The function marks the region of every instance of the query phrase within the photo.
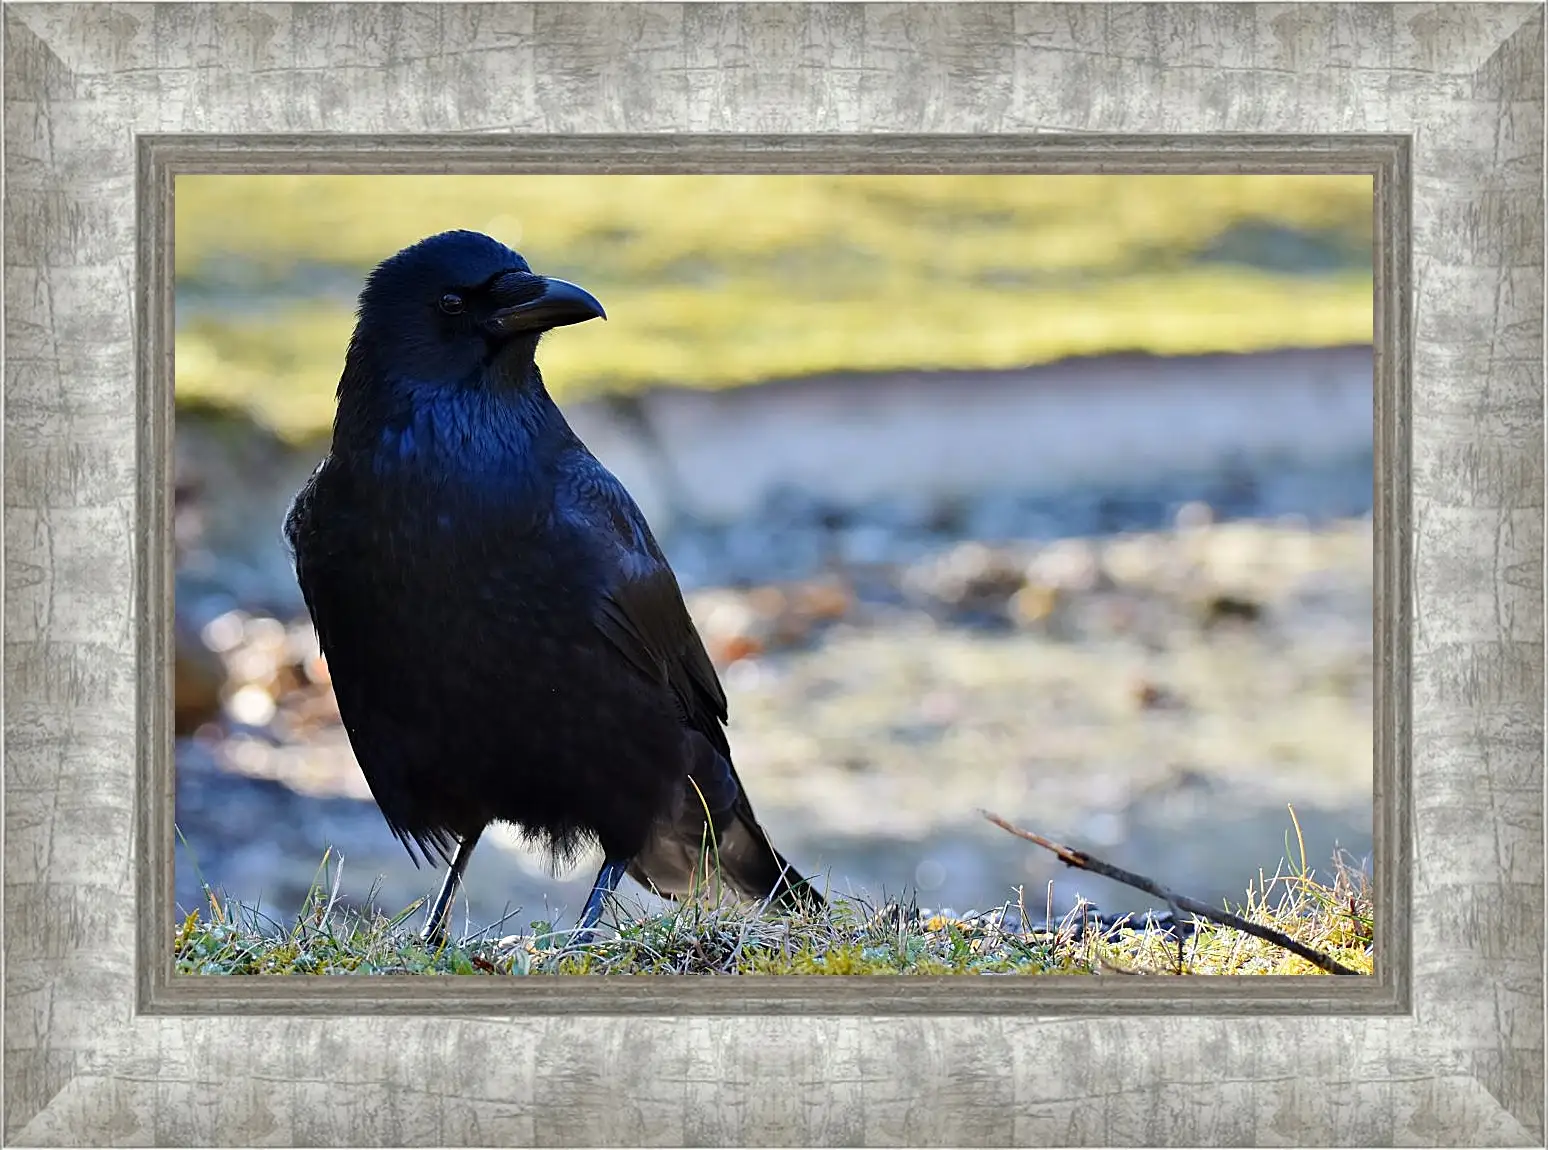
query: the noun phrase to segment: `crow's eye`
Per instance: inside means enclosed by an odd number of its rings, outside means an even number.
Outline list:
[[[463,312],[465,307],[462,297],[453,293],[449,293],[442,296],[439,302],[440,309],[446,314],[455,315]]]

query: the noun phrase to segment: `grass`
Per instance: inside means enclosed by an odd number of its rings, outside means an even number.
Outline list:
[[[545,374],[561,399],[671,385],[719,387],[832,371],[1011,368],[1074,356],[1128,351],[1179,354],[1368,342],[1372,336],[1371,180],[1352,176],[537,176],[180,176],[176,186],[177,384],[179,395],[245,408],[288,437],[308,437],[326,426],[359,278],[372,264],[422,236],[453,226],[481,229],[523,250],[535,268],[582,282],[602,299],[610,320],[563,332],[542,349]]]
[[[689,975],[694,974],[921,975],[1176,974],[1178,945],[1158,928],[1122,929],[1107,936],[1079,929],[1080,916],[1074,912],[1052,931],[1023,932],[1003,927],[1007,906],[991,914],[962,919],[893,903],[878,912],[861,899],[833,898],[825,916],[770,917],[745,904],[680,903],[657,915],[621,916],[612,933],[585,947],[570,944],[570,932],[545,921],[529,922],[525,933],[502,934],[503,921],[444,947],[429,949],[416,938],[422,907],[419,902],[393,915],[341,907],[332,896],[326,857],[318,880],[296,920],[285,926],[207,890],[205,907],[188,913],[175,937],[176,970],[183,974]],[[1373,908],[1367,876],[1338,859],[1330,883],[1319,879],[1302,862],[1248,888],[1246,905],[1232,908],[1251,921],[1273,926],[1364,974],[1372,971]],[[1262,940],[1235,930],[1204,923],[1184,948],[1187,974],[1322,974],[1314,965]]]

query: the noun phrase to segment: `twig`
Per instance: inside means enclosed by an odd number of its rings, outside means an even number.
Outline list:
[[[1005,831],[1051,851],[1068,866],[1092,872],[1145,892],[1168,903],[1175,911],[1185,910],[1195,915],[1247,933],[1290,951],[1333,975],[1355,975],[1360,973],[1279,931],[1251,922],[1229,912],[1213,908],[1199,901],[1174,893],[1152,880],[1096,859],[1085,852],[1068,847],[1016,826],[986,810],[979,810],[982,816]]]
[[[1098,966],[1115,974],[1126,976],[1144,976],[1148,972],[1123,965],[1099,953],[1095,956]]]

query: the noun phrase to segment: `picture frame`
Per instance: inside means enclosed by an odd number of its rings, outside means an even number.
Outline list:
[[[196,1143],[206,1145],[1297,1143],[1539,1144],[1543,1127],[1543,15],[1538,5],[666,4],[39,4],[6,7],[5,283],[5,1138],[29,1144]],[[1376,973],[1372,978],[800,979],[202,979],[171,974],[170,510],[172,182],[180,171],[1371,171],[1376,180]]]

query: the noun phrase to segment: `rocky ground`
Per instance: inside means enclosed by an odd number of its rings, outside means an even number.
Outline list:
[[[1078,891],[1108,910],[1145,908],[1150,899],[1072,871],[978,818],[981,806],[1201,898],[1235,897],[1284,854],[1293,803],[1312,864],[1326,864],[1337,845],[1359,857],[1370,852],[1372,760],[1372,558],[1368,459],[1347,469],[1151,489],[1144,498],[997,499],[854,514],[789,503],[731,531],[686,527],[667,543],[732,701],[732,746],[764,823],[792,860],[874,900],[914,890],[925,905],[983,909],[1023,893],[1030,909],[1066,909]],[[177,794],[179,903],[194,904],[200,878],[281,917],[293,914],[328,848],[344,859],[338,897],[398,909],[433,889],[438,876],[416,871],[375,810],[337,720],[326,672],[276,546],[263,540],[243,556],[227,541],[254,538],[253,522],[306,468],[301,458],[181,433]],[[575,912],[591,877],[588,864],[558,880],[512,836],[495,834],[469,868],[469,916],[479,926],[519,907],[521,921]],[[212,500],[223,469],[272,476],[236,499]],[[1260,514],[1289,505],[1307,506],[1315,519]]]

